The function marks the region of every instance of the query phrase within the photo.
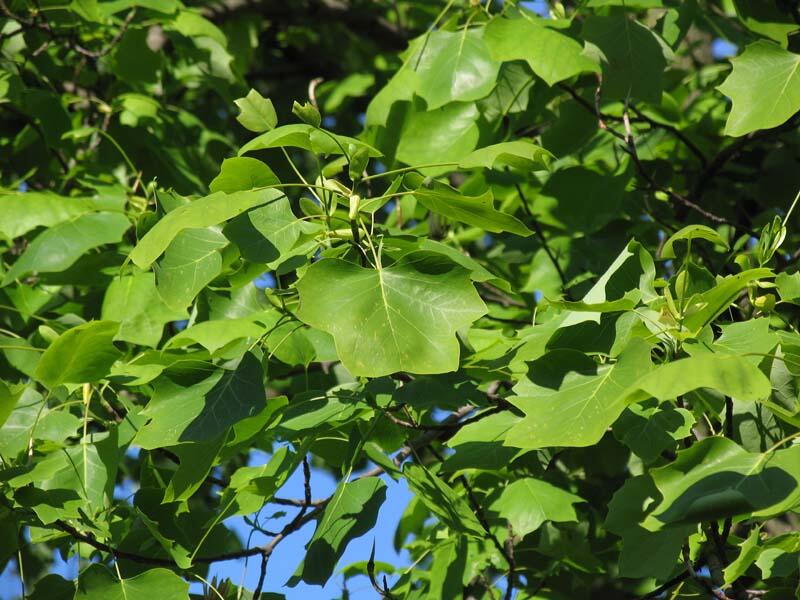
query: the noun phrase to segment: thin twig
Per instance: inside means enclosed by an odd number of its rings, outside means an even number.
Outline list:
[[[565,273],[559,263],[557,258],[550,247],[536,216],[532,212],[525,195],[522,190],[521,186],[515,182],[515,187],[521,202],[524,211],[528,217],[541,244],[547,255],[557,272],[562,283],[562,288],[568,300],[573,300],[568,289],[568,280]]]

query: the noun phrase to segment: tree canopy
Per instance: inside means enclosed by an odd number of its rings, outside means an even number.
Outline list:
[[[598,0],[518,2],[513,0],[0,0],[0,565],[7,597],[40,600],[292,599],[335,580],[337,596],[405,599],[800,598],[800,249],[800,4],[794,0]],[[408,560],[399,562],[373,549],[355,561],[342,560],[351,541],[389,537]],[[307,542],[281,581],[270,559],[280,546],[304,534]],[[380,523],[396,481],[412,492],[389,532]],[[250,578],[222,576],[221,564],[233,564]],[[316,492],[319,479],[335,479],[330,495]],[[75,573],[56,568],[72,556]]]

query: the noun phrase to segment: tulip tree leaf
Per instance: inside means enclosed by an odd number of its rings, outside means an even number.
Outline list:
[[[106,291],[103,303],[102,312],[103,319],[121,322],[115,339],[152,347],[156,346],[160,340],[166,323],[188,317],[185,311],[171,308],[161,299],[156,288],[155,279],[153,273],[137,272],[132,275],[116,278],[112,281]]]
[[[156,568],[145,571],[131,578],[118,579],[106,566],[95,564],[88,567],[80,576],[75,593],[75,600],[149,600],[156,596],[165,600],[184,600],[188,597],[189,584],[172,572],[163,568]]]
[[[651,29],[621,13],[604,16],[592,15],[586,22],[584,28],[584,37],[600,51],[597,57],[602,67],[603,78],[602,89],[603,96],[608,99],[623,99],[632,98],[657,103],[661,100],[663,73],[667,63],[665,53],[669,54],[669,50]]]
[[[528,63],[535,74],[540,77],[550,86],[584,72],[595,72],[600,70],[600,66],[584,54],[581,44],[564,34],[524,18],[513,19],[495,18],[486,27],[485,39],[493,58],[500,61],[524,60]]]
[[[101,245],[119,242],[125,232],[131,226],[128,220],[123,214],[99,212],[80,216],[74,219],[62,222],[46,230],[34,239],[25,251],[6,273],[3,283],[5,285],[32,272],[58,272],[63,271],[72,265],[86,252]]]
[[[357,139],[347,136],[323,132],[306,123],[300,123],[280,126],[255,138],[243,146],[239,151],[239,156],[258,150],[274,148],[296,147],[322,154],[344,154],[350,144],[363,148],[367,151],[369,156],[381,156],[381,152],[369,145]]]
[[[508,399],[525,413],[525,417],[509,431],[504,441],[506,445],[525,448],[540,448],[552,446],[587,446],[597,443],[626,406],[626,390],[648,372],[651,367],[648,346],[637,339],[621,356],[617,363],[600,367],[590,358],[576,351],[554,350],[531,365],[531,380],[524,381],[515,388],[518,395]]]
[[[454,102],[434,110],[428,111],[416,104],[407,108],[400,126],[395,156],[398,160],[410,165],[437,163],[456,162],[474,150],[478,143],[480,133],[477,123],[480,115],[475,103]]]
[[[429,188],[419,174],[409,174],[404,179],[405,186],[412,190],[419,202],[432,211],[458,221],[494,232],[506,231],[526,237],[532,233],[523,223],[513,216],[495,209],[492,194],[490,190],[479,196],[465,196],[449,186],[434,181]]]
[[[58,224],[81,216],[99,209],[98,203],[89,198],[77,197],[64,197],[53,193],[25,192],[27,193],[0,194],[0,236],[10,240],[18,237],[38,227],[52,227]]]
[[[458,494],[454,489],[429,470],[422,466],[407,464],[403,471],[410,487],[433,514],[451,529],[462,532],[467,535],[481,537],[485,535],[485,531],[465,499]]]
[[[273,129],[277,124],[278,119],[273,105],[270,99],[264,97],[252,88],[245,97],[233,101],[239,108],[241,112],[236,119],[248,130],[259,133]]]
[[[584,501],[581,498],[544,481],[531,478],[523,478],[515,481],[504,488],[499,498],[489,506],[490,510],[497,513],[510,524],[515,535],[524,536],[536,530],[544,521],[562,522],[577,521],[578,518],[573,505]]]
[[[676,241],[683,240],[703,239],[728,249],[728,243],[714,230],[707,226],[694,224],[683,228],[668,238],[661,250],[661,258],[677,258],[673,246]]]
[[[435,31],[421,43],[419,52],[412,55],[409,60],[415,67],[418,79],[417,92],[426,102],[428,110],[432,110],[454,101],[466,102],[480,99],[487,95],[494,87],[500,64],[490,59],[488,47],[483,39],[482,30],[476,29],[467,29],[462,31]]]
[[[364,268],[342,260],[324,259],[312,265],[297,284],[301,304],[297,316],[309,325],[326,331],[334,337],[338,355],[351,373],[375,377],[401,371],[423,374],[453,371],[458,367],[459,349],[455,333],[459,328],[468,325],[485,313],[485,307],[471,283],[468,271],[440,255],[424,252],[414,252],[389,267]]]
[[[137,432],[134,444],[148,449],[177,444],[181,442],[202,442],[216,438],[226,432],[239,421],[257,415],[265,409],[266,403],[263,381],[263,373],[259,360],[247,352],[235,371],[219,372],[195,385],[185,388],[169,382],[157,388],[155,394],[142,414],[151,420]]]
[[[800,473],[800,446],[761,454],[748,452],[732,441],[722,437],[714,436],[700,441],[688,449],[679,452],[676,462],[653,470],[651,474],[662,499],[651,515],[644,521],[644,527],[653,531],[665,526],[754,513],[766,516],[786,510],[800,502],[800,494],[797,483]]]
[[[114,346],[113,341],[119,329],[119,323],[111,321],[93,321],[70,329],[57,338],[48,348],[37,365],[35,374],[36,378],[51,389],[63,383],[90,383],[98,381],[107,376],[113,363],[121,356],[121,352]]]
[[[186,229],[199,229],[217,225],[234,217],[253,207],[273,201],[282,196],[282,192],[268,189],[266,190],[237,192],[232,194],[216,193],[178,207],[166,214],[139,242],[130,254],[130,259],[141,268],[146,268],[160,256],[180,232]]]
[[[256,159],[248,157],[233,157],[223,161],[219,174],[209,183],[209,188],[212,193],[219,192],[232,193],[275,185],[281,183],[272,170],[264,163]]]
[[[758,41],[749,45],[742,54],[732,60],[733,70],[718,89],[732,100],[733,105],[725,127],[725,134],[738,137],[759,129],[768,129],[782,124],[800,109],[800,55],[787,51],[768,41]]]
[[[222,257],[219,251],[227,245],[228,241],[218,229],[210,227],[205,229],[184,229],[171,242],[167,248],[163,258],[155,267],[158,293],[165,304],[175,310],[181,310],[187,307],[201,290],[219,274],[222,267]]]
[[[553,157],[547,150],[531,142],[524,140],[505,142],[488,146],[474,151],[461,160],[459,164],[461,168],[469,168],[484,167],[492,169],[501,169],[507,166],[525,171],[540,169],[546,169]]]

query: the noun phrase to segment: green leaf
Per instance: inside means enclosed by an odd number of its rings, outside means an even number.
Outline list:
[[[503,445],[503,440],[510,429],[520,421],[520,417],[510,411],[503,411],[483,418],[460,428],[456,433],[447,443],[455,452],[444,461],[442,469],[447,472],[453,472],[463,469],[492,469],[499,470],[510,464],[519,451]]]
[[[416,40],[415,45],[420,49],[414,52],[408,60],[414,65],[418,80],[416,93],[426,101],[428,110],[433,110],[455,101],[468,102],[485,97],[494,87],[500,64],[490,58],[488,48],[483,39],[483,29],[465,29],[461,31],[437,30],[425,36],[424,40]]]
[[[780,339],[775,332],[770,330],[769,324],[770,318],[762,317],[742,322],[720,325],[721,335],[713,344],[713,350],[739,356],[757,365],[764,360],[764,355],[773,352]]]
[[[204,229],[182,229],[169,244],[163,258],[155,267],[157,291],[162,301],[173,310],[183,311],[194,299],[197,294],[220,273],[222,266],[222,257],[219,251],[228,244],[228,239],[216,228],[211,227]]]
[[[736,137],[761,129],[773,128],[785,122],[800,109],[800,55],[787,51],[772,43],[762,40],[748,45],[743,53],[732,60],[733,69],[724,82],[718,87],[719,91],[729,97],[733,105],[725,125],[725,134]]]
[[[335,427],[349,420],[354,420],[360,416],[372,414],[372,410],[365,404],[361,395],[345,390],[332,390],[326,394],[322,394],[310,392],[297,394],[285,411],[278,427],[280,431],[285,433],[289,438],[299,433],[304,433],[318,428]]]
[[[187,500],[205,481],[206,477],[216,463],[217,456],[224,445],[224,438],[220,437],[216,440],[205,443],[186,443],[170,448],[170,451],[178,457],[179,465],[169,482],[164,494],[164,503]]]
[[[748,452],[727,438],[713,436],[699,441],[690,448],[680,452],[674,462],[651,471],[651,476],[663,499],[642,525],[653,532],[667,525],[685,524],[753,514],[765,516],[779,513],[795,505],[800,499],[800,491],[797,484],[800,473],[800,446],[761,454]]]
[[[238,319],[214,320],[197,323],[174,336],[166,343],[165,347],[181,347],[195,343],[205,348],[212,355],[221,348],[238,339],[257,339],[265,333],[265,328],[251,319],[242,318]]]
[[[665,580],[672,576],[679,561],[681,549],[687,537],[696,530],[696,526],[677,526],[654,532],[644,529],[640,523],[651,513],[660,496],[649,475],[639,475],[626,480],[623,486],[617,490],[608,505],[608,512],[605,524],[606,529],[622,538],[622,548],[619,560],[620,576],[634,578],[653,577],[659,580]],[[642,560],[643,555],[647,557],[646,561]]]
[[[602,310],[621,305],[620,301],[627,303],[640,301],[635,298],[637,289],[641,300],[647,303],[657,298],[654,286],[655,268],[651,255],[637,241],[630,241],[604,273],[585,295],[579,308],[586,308],[596,305]],[[560,325],[564,327],[588,321],[593,321],[599,324],[601,319],[601,312],[576,311],[566,314]]]
[[[428,598],[453,598],[463,595],[463,583],[464,575],[467,565],[468,546],[465,539],[459,536],[441,542],[432,550],[432,564],[430,568],[430,582],[428,588]]]
[[[318,227],[305,221],[301,221],[294,215],[288,198],[282,196],[261,207],[252,210],[231,220],[223,230],[224,235],[239,247],[242,256],[250,260],[267,264],[287,258],[302,234],[316,232]]]
[[[185,311],[172,309],[162,300],[156,289],[154,273],[136,271],[131,275],[114,278],[107,288],[103,302],[101,315],[104,320],[116,321],[120,323],[119,329],[114,339],[152,347],[156,347],[162,336],[164,325],[172,321],[183,319],[188,316]]]
[[[320,86],[319,93],[325,96],[322,102],[322,110],[327,113],[334,113],[345,107],[349,99],[359,98],[365,95],[375,83],[375,76],[371,73],[354,73],[345,77],[340,81],[330,82],[330,87],[326,86]]]
[[[393,104],[404,101],[410,101],[413,97],[418,84],[418,77],[407,61],[392,77],[389,81],[372,99],[367,107],[365,115],[365,124],[369,126],[377,125],[382,126],[386,125],[391,113]]]
[[[455,531],[471,536],[480,538],[484,537],[486,533],[472,509],[467,503],[463,496],[458,494],[440,478],[425,467],[409,463],[405,463],[403,470],[403,474],[410,488],[433,514],[446,526]]]
[[[547,150],[525,139],[508,142],[504,142],[488,146],[474,151],[460,161],[459,167],[466,169],[482,167],[499,170],[508,167],[525,171],[547,169],[554,158]]]
[[[759,0],[734,0],[733,4],[740,19],[748,29],[775,40],[785,48],[787,41],[787,35],[797,30],[797,24],[792,15],[790,10],[785,10],[783,5],[763,2]]]
[[[494,60],[499,61],[525,60],[536,75],[545,81],[550,86],[584,72],[595,72],[600,71],[599,65],[584,54],[583,48],[579,42],[555,30],[537,23],[527,18],[508,19],[504,18],[495,18],[487,25],[484,37]]]
[[[528,199],[533,201],[532,210],[541,224],[549,226],[572,233],[581,232],[590,233],[601,229],[613,220],[620,218],[624,200],[627,178],[623,176],[609,176],[581,166],[574,166],[553,172],[538,195],[531,194]]]
[[[119,242],[131,224],[123,214],[100,212],[80,216],[72,220],[60,223],[44,231],[33,240],[25,251],[6,273],[2,285],[6,285],[32,272],[47,273],[60,272],[65,270],[76,262],[83,254],[96,247]]]
[[[89,198],[77,197],[64,197],[48,192],[34,192],[30,191],[23,193],[0,193],[0,238],[11,240],[31,231],[38,227],[50,228],[62,222],[73,220],[82,215],[105,208],[110,211],[112,206],[104,207],[101,203]]]
[[[299,465],[302,459],[302,454],[293,452],[286,446],[282,446],[275,451],[267,464],[254,467],[240,467],[232,476],[228,487],[223,494],[220,503],[225,518],[236,515],[251,514],[262,508],[283,485]]]
[[[279,180],[272,170],[263,162],[249,157],[234,157],[223,161],[220,172],[209,185],[211,193],[222,192],[229,194],[236,192],[271,186],[280,184]]]
[[[692,430],[695,420],[691,412],[681,408],[676,408],[668,404],[659,407],[657,400],[652,402],[632,405],[627,408],[613,426],[614,435],[646,463],[652,463],[665,450],[674,448],[678,441],[692,435]]]
[[[756,564],[762,572],[762,576],[766,579],[784,574],[789,574],[796,570],[795,560],[797,551],[800,551],[800,537],[796,532],[793,532],[767,539],[763,544],[761,551],[756,561]]]
[[[309,102],[306,102],[302,105],[295,101],[292,107],[292,113],[305,123],[315,128],[319,128],[321,124],[321,116],[318,109]]]
[[[784,272],[777,274],[775,282],[781,301],[796,304],[800,304],[800,273],[796,272],[791,274]]]
[[[686,309],[686,313],[682,323],[682,329],[686,329],[691,335],[697,335],[704,327],[715,319],[726,310],[739,294],[743,290],[753,281],[773,276],[771,269],[759,268],[746,271],[720,279],[714,288],[691,298],[691,305]]]
[[[1,429],[14,409],[25,388],[23,387],[18,388],[15,386],[11,389],[4,381],[0,380],[0,429]]]
[[[504,441],[506,445],[523,448],[540,448],[556,446],[582,447],[596,444],[626,407],[626,390],[645,375],[651,367],[649,346],[641,340],[634,340],[613,365],[600,366],[592,359],[577,351],[565,350],[554,350],[532,364],[527,378],[515,387],[516,395],[508,400],[525,413],[525,417],[510,429]]]
[[[75,600],[152,600],[155,596],[161,600],[186,600],[189,592],[189,584],[169,570],[161,568],[150,569],[131,578],[117,579],[105,565],[93,564],[84,570],[79,577],[75,594]]]
[[[270,99],[262,97],[260,93],[253,89],[251,89],[246,96],[233,101],[240,110],[240,114],[236,117],[240,124],[250,131],[259,133],[271,130],[277,125],[277,115]]]
[[[485,313],[485,307],[470,281],[469,272],[440,255],[417,251],[407,255],[389,267],[364,268],[342,260],[324,259],[311,265],[297,284],[300,297],[300,308],[296,316],[311,326],[330,333],[334,338],[338,355],[347,369],[353,374],[376,377],[400,371],[415,373],[438,373],[456,370],[459,362],[459,349],[455,334],[458,329],[468,325]]]
[[[450,186],[436,182],[431,182],[429,186],[425,180],[420,174],[412,173],[404,176],[404,185],[413,192],[415,198],[428,209],[444,216],[493,232],[500,232],[507,231],[516,235],[527,236],[532,233],[523,223],[513,216],[495,209],[491,189],[479,196],[465,196]]]
[[[261,413],[267,405],[261,363],[252,353],[246,353],[235,371],[221,371],[190,387],[181,387],[167,380],[159,385],[142,414],[151,420],[140,429],[134,440],[134,444],[146,449],[175,445],[182,442],[206,442],[224,434],[231,427],[243,420]]]
[[[328,504],[311,540],[306,548],[306,555],[301,566],[287,585],[294,586],[301,580],[307,583],[321,585],[325,584],[333,573],[335,567],[350,541],[363,535],[375,525],[378,511],[385,499],[386,485],[379,477],[365,477],[352,482],[342,481]]]
[[[767,398],[771,391],[769,380],[752,362],[738,355],[711,354],[703,354],[663,364],[645,376],[636,383],[628,402],[637,401],[651,396],[663,401],[673,399],[698,388],[710,388],[743,401],[761,400]]]
[[[723,571],[726,584],[730,584],[740,578],[755,561],[759,556],[761,549],[758,544],[760,532],[760,527],[754,527],[746,539],[740,545],[740,552],[736,559],[729,564]]]
[[[350,144],[365,148],[370,156],[375,157],[382,156],[378,150],[359,140],[354,138],[322,131],[306,123],[281,126],[257,137],[246,144],[239,150],[238,155],[240,156],[253,151],[272,148],[297,147],[319,154],[344,154],[343,149],[347,149]]]
[[[476,147],[479,137],[479,130],[476,122],[480,116],[475,104],[458,102],[449,104],[438,109],[427,111],[415,105],[407,110],[396,134],[398,138],[396,153],[396,159],[409,165],[454,162],[463,158]]]
[[[216,193],[180,206],[169,212],[155,224],[139,242],[130,254],[130,259],[138,266],[143,269],[147,268],[161,255],[180,232],[186,229],[197,229],[206,228],[226,221],[254,207],[282,197],[282,193],[273,189],[237,192],[232,194]]]
[[[9,480],[9,485],[16,490],[16,499],[33,510],[42,523],[50,524],[59,519],[79,518],[81,514],[92,515],[101,513],[111,497],[118,464],[117,441],[116,429],[110,433],[98,435],[99,441],[92,443],[93,434],[76,445],[48,454],[40,460],[33,463],[31,468]]]
[[[671,56],[671,52],[652,30],[636,21],[630,19],[624,11],[607,16],[593,15],[586,20],[583,33],[587,42],[591,42],[596,48],[586,52],[595,55],[602,66],[602,98],[609,100],[637,99],[656,104],[660,104],[663,85],[663,73],[666,66],[666,58]]]
[[[638,289],[627,292],[623,297],[615,300],[597,303],[588,303],[581,301],[570,301],[558,300],[549,302],[554,306],[573,312],[607,313],[611,312],[630,311],[638,305],[641,299],[641,293]]]
[[[0,453],[6,461],[10,461],[20,453],[28,448],[29,439],[34,435],[33,431],[36,424],[37,415],[46,414],[46,409],[43,405],[43,397],[31,386],[24,388],[13,409],[0,430]]]
[[[683,240],[685,241],[697,239],[702,239],[723,247],[727,250],[729,247],[727,241],[716,231],[704,225],[693,224],[682,228],[667,239],[661,250],[661,259],[672,259],[677,258],[673,247],[676,241]]]
[[[523,537],[539,528],[544,521],[563,522],[576,522],[578,518],[573,505],[585,501],[581,498],[565,491],[547,482],[528,477],[514,480],[504,487],[498,499],[489,506],[490,510],[497,513],[511,525],[514,535]]]
[[[106,377],[109,373],[112,364],[121,356],[121,352],[112,343],[119,329],[119,323],[111,321],[92,321],[68,330],[57,338],[44,353],[36,368],[35,378],[51,389],[65,383],[93,383]]]

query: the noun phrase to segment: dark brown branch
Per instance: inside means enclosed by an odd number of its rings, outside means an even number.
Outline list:
[[[391,593],[385,575],[383,578],[383,586],[379,585],[375,576],[375,560],[374,562],[375,547],[374,540],[370,556],[367,565],[367,572],[372,586],[381,598],[388,600],[394,600],[395,596]]]
[[[311,491],[310,480],[311,476],[309,462],[305,455],[303,461],[304,489],[304,504],[294,518],[271,540],[269,544],[261,549],[261,559],[260,576],[252,597],[256,600],[260,598],[266,574],[267,565],[270,557],[277,545],[290,534],[300,529],[305,522],[304,518],[307,510],[311,503]],[[323,507],[318,507],[312,514],[323,510]]]
[[[91,536],[82,533],[62,520],[57,520],[54,524],[58,529],[70,535],[75,539],[83,542],[98,550],[111,554],[116,559],[123,559],[128,560],[142,564],[150,564],[170,567],[174,567],[175,563],[170,559],[163,559],[141,555],[120,550],[110,546],[98,540]]]

